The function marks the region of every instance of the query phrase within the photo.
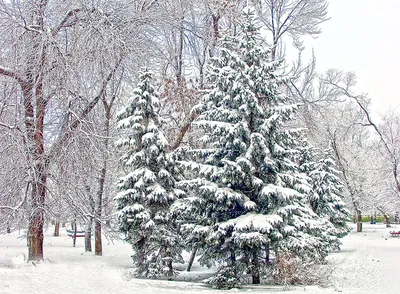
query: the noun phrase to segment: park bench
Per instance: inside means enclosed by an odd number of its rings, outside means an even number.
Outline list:
[[[391,236],[394,237],[399,237],[400,235],[400,231],[390,231]]]
[[[77,230],[76,233],[76,237],[85,237],[85,231],[83,230]],[[74,235],[75,231],[73,230],[67,229],[66,231],[68,236],[70,237],[74,237]]]

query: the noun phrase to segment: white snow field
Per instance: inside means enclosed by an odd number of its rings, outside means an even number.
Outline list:
[[[72,239],[67,237],[65,231],[61,231],[62,237],[51,237],[53,230],[52,226],[45,232],[45,262],[34,264],[25,262],[27,252],[26,239],[21,238],[22,233],[14,232],[10,234],[0,235],[0,293],[54,293],[58,294],[71,293],[131,293],[149,294],[154,293],[186,293],[195,294],[244,292],[249,293],[365,293],[400,293],[398,279],[400,272],[400,238],[391,238],[389,231],[394,230],[400,230],[400,226],[388,228],[381,224],[374,225],[364,224],[364,233],[356,233],[353,223],[351,225],[353,229],[349,235],[343,239],[342,250],[331,254],[329,258],[330,263],[336,268],[331,285],[327,289],[316,286],[292,286],[288,287],[263,285],[257,286],[245,286],[241,289],[221,290],[215,290],[199,282],[169,281],[157,280],[137,279],[132,276],[131,247],[121,241],[111,243],[104,239],[103,244],[104,255],[100,257],[84,253],[84,238],[78,238],[76,248],[72,247]],[[191,273],[181,271],[180,280],[199,279],[207,276],[208,270],[196,264]]]

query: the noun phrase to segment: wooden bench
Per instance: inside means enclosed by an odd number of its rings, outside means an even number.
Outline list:
[[[391,236],[394,237],[399,237],[400,235],[400,231],[390,231]]]

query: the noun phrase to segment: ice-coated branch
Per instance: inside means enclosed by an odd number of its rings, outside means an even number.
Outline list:
[[[6,68],[7,67],[0,66],[0,75],[14,79],[19,83],[22,84],[24,82],[22,78],[16,73],[10,69]]]
[[[77,15],[80,11],[81,13],[81,9],[73,9],[68,12],[62,20],[56,27],[52,29],[52,33],[51,31],[53,37],[57,35],[60,30],[64,27],[66,27],[67,22],[73,17]]]

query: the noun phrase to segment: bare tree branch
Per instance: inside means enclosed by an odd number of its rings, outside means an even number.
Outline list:
[[[57,35],[62,28],[66,26],[67,22],[73,17],[76,16],[80,11],[81,13],[81,9],[74,9],[69,11],[58,25],[54,28],[53,28],[51,33],[53,37]]]

